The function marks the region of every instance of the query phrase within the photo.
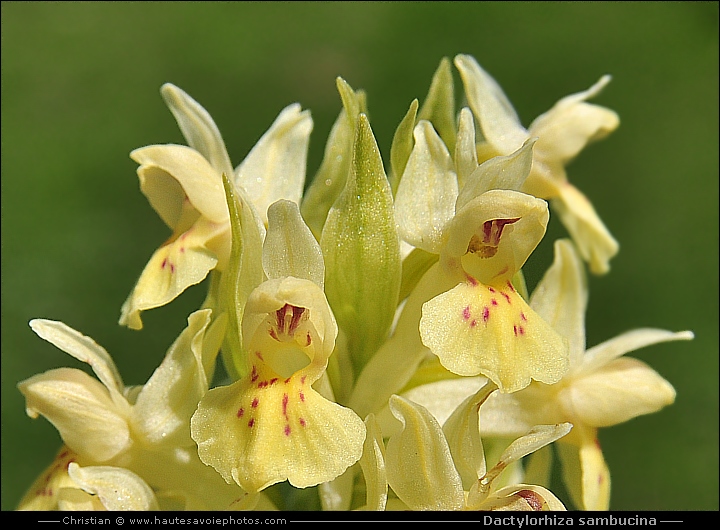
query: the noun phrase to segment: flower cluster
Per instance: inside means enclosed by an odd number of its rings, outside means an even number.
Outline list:
[[[563,510],[567,508],[549,489],[550,458],[558,454],[572,508],[598,510],[609,508],[610,475],[597,440],[598,429],[657,411],[675,401],[675,389],[650,367],[623,354],[655,343],[693,338],[692,333],[640,328],[585,349],[586,273],[605,274],[619,247],[585,196],[567,180],[566,165],[590,142],[610,134],[620,123],[615,112],[587,102],[609,83],[607,75],[587,90],[564,98],[525,129],[496,81],[469,55],[454,58],[468,104],[457,112],[451,61],[442,59],[422,106],[414,99],[398,126],[384,164],[368,119],[364,92],[337,78],[342,107],[328,138],[322,163],[313,180],[306,186],[306,163],[313,118],[296,103],[284,108],[239,166],[233,167],[218,127],[205,109],[181,89],[168,83],[160,90],[188,145],[151,145],[132,151],[142,192],[173,233],[150,258],[121,310],[120,325],[142,329],[142,312],[168,304],[191,285],[206,281],[208,295],[144,386],[126,387],[108,352],[91,339],[56,320],[31,320],[32,331],[91,368],[96,377],[77,369],[59,368],[19,383],[30,417],[43,416],[57,428],[64,443],[56,458],[22,499],[19,509],[196,510],[282,509],[287,490],[312,488],[321,507],[330,510]],[[551,206],[571,236],[554,242],[554,261],[530,296],[521,269],[545,235]],[[213,387],[218,362],[227,380]]]

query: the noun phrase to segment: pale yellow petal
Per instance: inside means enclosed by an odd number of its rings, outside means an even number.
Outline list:
[[[539,137],[536,149],[536,156],[542,160],[551,160],[564,166],[568,163],[589,143],[604,138],[617,128],[619,124],[619,118],[616,113],[603,107],[586,103],[585,100],[595,96],[610,82],[610,76],[605,75],[595,85],[586,91],[568,96],[557,102],[554,107],[534,120],[529,129],[530,135]]]
[[[466,204],[483,193],[492,189],[501,189],[518,191],[529,174],[533,163],[533,148],[536,138],[530,138],[518,150],[506,156],[498,156],[490,159],[477,166],[465,179],[465,183],[458,196],[455,210],[460,211]]]
[[[625,354],[651,345],[678,340],[693,340],[694,334],[690,331],[673,332],[665,330],[650,328],[639,328],[621,334],[589,349],[585,352],[581,369],[583,373],[591,373],[615,359]]]
[[[27,414],[34,418],[41,414],[56,427],[67,446],[76,453],[98,462],[106,461],[130,447],[132,443],[125,413],[118,408],[109,395],[108,389],[95,379],[80,370],[67,368],[60,368],[34,376],[18,384],[19,391],[25,396]]]
[[[439,253],[444,228],[455,212],[455,202],[458,192],[458,185],[452,159],[449,152],[430,122],[422,121],[416,125],[414,132],[415,143],[396,193],[395,202],[395,215],[400,237],[412,245],[432,253]]]
[[[503,286],[493,287],[474,281],[461,283],[451,290],[432,299],[423,306],[420,330],[423,342],[440,360],[447,369],[459,375],[472,376],[482,374],[493,380],[503,392],[514,392],[527,386],[533,379],[550,384],[559,381],[568,369],[568,355],[566,342],[524,302],[509,283]]]
[[[619,245],[600,219],[590,201],[576,188],[568,182],[559,187],[560,196],[552,201],[552,206],[572,237],[582,258],[589,264],[590,270],[593,274],[605,274],[610,270],[609,261],[619,252]]]
[[[76,359],[89,365],[102,383],[106,386],[114,402],[122,407],[124,399],[120,396],[124,391],[124,383],[111,357],[106,350],[99,345],[91,338],[80,333],[61,322],[42,319],[35,319],[30,321],[30,326],[36,334]]]
[[[182,187],[191,204],[205,217],[214,222],[222,222],[227,220],[228,214],[222,186],[221,175],[199,152],[187,146],[175,145],[153,145],[133,150],[129,156],[141,166],[137,169],[141,180],[141,189],[146,193],[151,204],[159,211],[165,211],[166,207],[160,205],[168,200],[164,195],[164,187],[157,185],[149,186],[142,183],[149,176],[145,172],[147,168],[158,168],[173,177]],[[175,191],[172,197],[177,197]]]
[[[358,416],[351,410],[324,399],[312,389],[305,378],[297,375],[285,380],[264,378],[263,372],[258,372],[227,387],[218,387],[210,390],[202,400],[191,422],[193,437],[198,444],[200,458],[219,472],[227,482],[235,481],[247,491],[254,492],[286,479],[296,487],[305,488],[334,479],[360,458],[365,437],[365,426]]]
[[[366,499],[365,510],[384,511],[387,503],[388,489],[387,472],[385,466],[385,449],[383,441],[383,435],[373,414],[369,414],[365,421],[367,435],[364,443],[363,454],[359,462],[364,476],[366,491]]]
[[[462,479],[464,489],[468,490],[472,484],[486,473],[486,465],[482,441],[480,437],[479,414],[479,409],[493,391],[497,389],[494,384],[487,382],[480,390],[463,401],[442,426],[456,467]]]
[[[454,62],[461,75],[465,91],[470,107],[479,123],[484,138],[499,154],[507,155],[518,149],[529,136],[528,132],[523,128],[512,105],[497,82],[486,72],[482,69],[475,59],[468,55],[457,55]]]
[[[475,126],[471,110],[467,107],[463,107],[460,112],[458,122],[458,128],[457,137],[454,155],[454,162],[458,181],[459,189],[462,190],[469,175],[473,173],[478,166],[478,157],[475,136]]]
[[[207,309],[194,312],[188,318],[188,325],[169,349],[163,361],[140,391],[132,411],[132,423],[134,431],[148,444],[167,447],[192,445],[189,430],[189,420],[197,407],[197,403],[207,390],[212,373],[206,373],[204,356],[215,356],[222,340],[223,328],[212,328],[212,333],[208,330],[211,320],[211,310]]]
[[[585,350],[585,313],[587,308],[588,292],[584,266],[576,252],[574,246],[569,240],[561,239],[554,242],[554,261],[535,289],[530,300],[530,306],[549,324],[562,336],[568,340],[571,366],[576,366],[581,363]]]
[[[157,500],[151,488],[137,475],[123,468],[107,466],[95,466],[81,467],[76,463],[70,463],[68,470],[71,478],[85,491],[91,494],[97,495],[105,508],[110,511],[121,511],[158,510]]]
[[[598,369],[581,377],[574,378],[571,384],[559,396],[571,418],[579,418],[583,423],[595,427],[605,427],[618,424],[638,416],[656,412],[674,402],[676,393],[671,384],[643,362],[627,357],[622,357],[612,361]]]
[[[313,127],[313,123],[309,110],[301,111],[300,104],[294,103],[283,109],[266,133],[258,141],[244,160],[235,170],[235,183],[244,188],[263,221],[267,226],[267,208],[278,199],[286,199],[299,204],[302,194],[305,181],[309,137]]]
[[[180,88],[170,83],[165,83],[161,88],[162,96],[175,118],[179,127],[187,141],[189,146],[201,153],[219,173],[232,174],[233,168],[220,132],[211,116],[203,107]]]
[[[140,314],[142,311],[162,306],[168,303],[184,292],[186,288],[202,281],[218,262],[218,254],[209,248],[214,240],[220,238],[229,240],[228,224],[219,225],[201,218],[195,225],[178,237],[159,248],[153,255],[140,276],[133,290],[123,305],[121,312],[120,323],[134,329],[142,329]]]
[[[389,439],[386,450],[386,468],[389,485],[401,500],[413,510],[460,510],[464,505],[464,495],[460,477],[455,469],[449,447],[439,424],[426,409],[394,394],[390,399],[390,407],[393,415],[403,423],[403,430]]]
[[[302,218],[297,204],[288,200],[280,200],[270,205],[268,212],[268,229],[263,246],[263,267],[268,278],[273,279],[289,276],[314,281],[322,290],[324,283],[325,269],[322,252],[319,244]]]

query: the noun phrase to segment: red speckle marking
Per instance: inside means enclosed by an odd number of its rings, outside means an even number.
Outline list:
[[[498,304],[497,300],[494,297],[492,300],[491,298],[491,303],[493,306],[497,306]]]
[[[262,361],[264,361],[262,354],[260,351],[256,351],[254,355]]]
[[[304,418],[300,417],[302,418],[299,418],[299,422],[302,427],[304,427],[306,426],[306,422]]]
[[[274,328],[270,328],[268,331],[270,336],[277,341],[279,341],[279,340],[276,333]]]
[[[267,381],[260,381],[262,382],[258,383],[257,388],[264,388],[268,386],[269,382]]]
[[[312,341],[310,333],[308,332],[306,336],[306,342],[305,346],[309,346],[310,345]]]
[[[171,262],[170,265],[170,269],[171,273],[174,273],[175,269],[175,267]]]
[[[524,327],[520,326],[518,328],[518,334],[520,335],[524,335],[525,333]]]
[[[489,292],[494,293],[496,293],[496,290],[494,288],[490,287],[488,287]]]
[[[301,379],[301,384],[305,385],[303,384],[305,384],[306,376],[302,376]]]
[[[536,493],[530,490],[521,490],[517,492],[517,495],[521,497],[529,504],[533,511],[542,511],[543,505],[544,503],[542,498]]]
[[[469,275],[466,274],[467,281],[473,286],[477,286],[478,285],[478,281],[473,277]]]
[[[470,323],[470,327],[473,328],[477,325],[477,322],[474,318]]]
[[[284,434],[287,436],[289,436],[291,432],[290,426],[288,425],[286,425],[284,429]]]
[[[289,401],[289,397],[287,393],[283,395],[282,404],[282,408],[283,414],[287,419],[287,406]]]
[[[278,378],[274,378],[269,381],[270,386],[271,385],[274,385],[278,380]]]
[[[466,306],[463,310],[463,317],[465,320],[469,320],[471,315],[470,308],[470,306]]]
[[[258,378],[259,376],[257,372],[257,369],[255,365],[253,365],[251,373],[251,382],[255,382]]]
[[[185,251],[185,247],[181,247],[180,250],[181,253],[184,253]]]
[[[483,310],[482,317],[484,322],[486,322],[489,320],[490,312],[489,308],[487,306],[483,308]]]
[[[515,290],[511,282],[508,280],[506,283],[509,288],[512,292],[515,292]]]
[[[518,329],[516,325],[513,325],[513,327],[514,335],[517,336],[518,334]]]
[[[244,408],[239,408],[237,412],[237,417],[240,418],[244,415]]]
[[[254,398],[251,404],[252,409],[253,408],[257,408],[259,403],[259,399],[257,398],[258,397]]]
[[[521,312],[520,315],[521,320],[526,321],[527,321],[527,319],[523,312]]]
[[[247,425],[248,425],[249,428],[252,428],[254,426],[255,422],[254,418],[253,418],[249,420]]]
[[[300,392],[299,395],[301,402],[304,402],[305,401],[305,397],[303,392]]]
[[[508,304],[511,304],[511,299],[509,295],[507,293],[501,292],[501,295],[504,297]]]
[[[166,267],[168,259],[166,258],[165,257],[161,264],[161,268],[164,269]]]

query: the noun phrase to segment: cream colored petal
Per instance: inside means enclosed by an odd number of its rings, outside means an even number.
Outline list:
[[[141,180],[141,189],[146,193],[151,204],[159,211],[165,211],[165,207],[156,205],[168,200],[162,196],[165,191],[162,187],[157,185],[151,186],[143,184],[146,168],[158,168],[173,177],[181,185],[191,204],[206,218],[215,222],[223,222],[227,220],[228,216],[222,185],[221,176],[199,152],[187,146],[175,145],[152,145],[131,151],[130,157],[141,166],[137,169]]]
[[[622,334],[587,350],[584,356],[582,366],[582,373],[590,374],[613,360],[627,353],[655,344],[678,340],[693,340],[694,334],[690,331],[673,332],[665,330],[649,328],[640,328]]]
[[[457,138],[454,155],[454,162],[457,175],[459,188],[461,192],[468,176],[478,167],[478,157],[475,136],[475,126],[471,110],[467,107],[463,107],[459,113]]]
[[[507,190],[490,190],[468,202],[455,216],[445,229],[448,237],[442,251],[440,264],[448,271],[459,259],[464,271],[484,283],[492,283],[511,279],[522,266],[544,236],[549,217],[548,207],[545,201],[519,192]],[[483,242],[486,252],[473,248],[473,241]]]
[[[403,397],[428,409],[441,425],[445,423],[451,415],[463,402],[481,389],[489,381],[484,377],[454,377],[450,379],[446,379],[418,386],[402,393]]]
[[[535,289],[530,300],[530,306],[549,324],[562,336],[568,340],[571,366],[577,366],[581,364],[585,349],[585,313],[587,308],[588,292],[584,266],[576,252],[574,246],[568,239],[555,240],[554,247],[554,261]]]
[[[403,423],[403,430],[389,439],[386,450],[386,468],[389,485],[401,500],[412,510],[458,510],[464,507],[464,496],[461,479],[454,467],[451,453],[441,427],[428,411],[422,407],[396,395],[390,398],[390,407],[394,416]]]
[[[472,376],[481,374],[491,379],[504,392],[515,392],[527,386],[533,379],[550,384],[560,380],[568,369],[568,357],[567,346],[563,339],[526,304],[510,285],[493,287],[476,282],[464,282],[424,304],[420,324],[420,331],[423,342],[440,360],[447,369],[459,375]]]
[[[263,246],[263,267],[268,278],[274,279],[291,276],[312,281],[322,289],[324,284],[325,269],[322,252],[319,244],[302,218],[297,204],[287,200],[280,200],[270,205],[268,212],[268,229]]]
[[[507,155],[517,150],[530,136],[520,123],[519,119],[512,105],[497,82],[486,72],[482,69],[475,59],[468,55],[457,55],[454,61],[461,75],[469,105],[479,123],[484,139],[491,144],[496,151],[503,155]]]
[[[200,458],[219,472],[227,482],[235,481],[247,491],[254,492],[284,480],[299,488],[310,487],[336,478],[360,458],[365,437],[365,426],[358,416],[351,410],[324,399],[312,389],[306,378],[296,375],[287,379],[267,380],[264,372],[257,372],[249,377],[230,386],[214,388],[205,395],[191,421],[193,439],[197,442]]]
[[[60,368],[37,375],[25,380],[18,384],[19,391],[26,397],[26,410],[29,416],[35,418],[39,415],[46,417],[57,429],[66,445],[75,453],[98,462],[106,461],[130,447],[132,442],[125,414],[112,400],[106,387],[95,379],[80,370],[67,368]]]
[[[496,478],[511,464],[561,438],[567,434],[573,428],[569,422],[553,425],[538,425],[532,428],[529,432],[512,442],[499,457],[498,463],[473,485],[468,495],[467,504],[471,507],[477,507],[487,500],[492,489],[492,485]]]
[[[494,157],[480,164],[471,174],[466,177],[465,184],[459,194],[456,204],[456,211],[460,211],[471,200],[492,189],[502,189],[518,191],[529,174],[533,161],[533,149],[536,139],[531,137],[518,150],[507,156]]]
[[[454,85],[451,64],[447,57],[443,57],[433,77],[429,91],[418,113],[417,119],[430,121],[436,129],[450,152],[454,152],[456,139],[456,121],[454,94]]]
[[[99,497],[90,494],[76,487],[70,488],[66,487],[60,489],[58,493],[57,504],[57,509],[61,511],[106,511],[107,509],[102,503]]]
[[[443,425],[443,429],[456,467],[462,479],[464,489],[468,490],[472,484],[486,473],[486,464],[482,442],[480,437],[479,414],[479,409],[493,391],[497,389],[494,384],[487,382],[480,390],[462,402]]]
[[[355,475],[354,468],[352,467],[331,481],[324,482],[318,485],[318,493],[321,503],[322,511],[346,511],[350,509],[354,491]]]
[[[390,150],[390,172],[388,176],[393,195],[396,193],[399,183],[414,145],[413,130],[416,123],[416,119],[418,107],[418,100],[414,99],[411,103],[408,111],[397,128],[394,134]]]
[[[178,87],[170,83],[166,83],[161,88],[161,93],[167,105],[176,119],[179,127],[187,141],[188,145],[203,155],[220,174],[224,173],[231,175],[233,171],[232,165],[220,132],[209,113],[197,102],[186,93]]]
[[[68,470],[71,477],[86,493],[97,495],[105,508],[110,511],[143,511],[159,509],[155,495],[150,487],[137,475],[123,468],[107,466],[95,466],[81,467],[76,463],[70,463]]]
[[[619,245],[600,219],[590,201],[576,188],[568,183],[559,187],[560,196],[552,201],[552,207],[558,214],[562,222],[572,237],[582,258],[589,264],[590,270],[593,274],[605,274],[610,270],[609,261],[619,252]]]
[[[124,390],[124,385],[121,377],[111,357],[106,350],[99,345],[91,338],[80,333],[61,322],[41,319],[30,320],[30,326],[37,335],[78,360],[88,364],[108,390],[115,404],[122,407],[125,403],[122,394]]]
[[[388,494],[388,488],[387,473],[385,465],[385,449],[383,441],[383,435],[373,414],[369,414],[365,421],[367,435],[364,443],[363,454],[359,462],[363,472],[366,488],[366,499],[365,510],[381,511],[385,510]]]
[[[224,328],[221,326],[208,329],[211,321],[211,310],[206,309],[195,312],[188,317],[188,325],[169,349],[161,364],[142,388],[133,407],[132,419],[133,429],[146,442],[155,446],[187,446],[192,444],[189,431],[189,419],[197,408],[197,404],[208,388],[212,373],[205,373],[204,356],[215,357],[222,341]]]
[[[674,402],[676,393],[672,385],[644,363],[638,360],[626,357],[621,357],[582,377],[575,378],[569,386],[561,392],[560,397],[565,407],[573,418],[579,418],[582,422],[594,427],[605,427],[618,424],[638,416],[655,412]]]
[[[147,198],[153,208],[173,232],[184,232],[195,222],[200,215],[199,211],[192,205],[181,184],[175,177],[160,167],[146,165],[138,168],[137,173],[139,178],[141,191]]]
[[[430,122],[422,121],[416,125],[414,132],[415,145],[411,153],[395,196],[395,215],[400,237],[412,245],[432,253],[439,253],[444,228],[455,212],[455,202],[458,192],[457,177],[454,170],[452,158],[444,144]]]
[[[302,194],[305,181],[309,137],[313,127],[313,122],[309,111],[301,111],[300,104],[294,103],[283,109],[266,133],[258,141],[244,160],[235,170],[235,183],[244,188],[263,221],[267,226],[267,208],[278,199],[287,199],[299,204]]]
[[[567,489],[577,507],[582,510],[602,511],[609,510],[611,483],[610,472],[604,459],[600,445],[597,439],[597,430],[586,428],[576,434],[580,434],[580,442],[576,445],[563,442],[556,444],[557,453],[560,457],[562,464],[563,479]]]
[[[123,305],[121,312],[120,323],[134,329],[142,329],[140,314],[142,311],[162,306],[168,303],[184,292],[187,287],[201,282],[218,263],[218,255],[208,248],[215,239],[229,239],[228,224],[219,225],[201,218],[195,225],[175,239],[160,247],[153,255],[140,276],[133,290]]]
[[[570,161],[590,142],[604,138],[617,128],[619,124],[619,117],[615,112],[596,105],[585,103],[586,100],[597,95],[610,81],[610,76],[605,75],[596,84],[586,91],[566,97],[557,102],[552,109],[535,119],[529,128],[530,135],[539,137],[536,149],[536,156],[542,160],[551,160],[564,166]]]

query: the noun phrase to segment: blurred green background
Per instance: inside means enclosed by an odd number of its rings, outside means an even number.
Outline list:
[[[48,421],[28,419],[16,382],[50,368],[81,365],[34,335],[27,323],[36,317],[60,320],[95,339],[113,355],[128,386],[145,382],[204,295],[204,286],[191,289],[170,306],[144,314],[145,330],[131,331],[117,326],[120,308],[151,253],[170,233],[139,191],[135,165],[127,155],[132,149],[152,143],[185,143],[158,91],[164,81],[176,83],[209,109],[222,132],[234,164],[238,164],[283,107],[296,100],[312,111],[315,125],[310,147],[308,177],[318,168],[329,129],[340,108],[335,76],[367,91],[371,124],[387,163],[392,135],[413,97],[422,101],[441,57],[469,53],[501,83],[525,125],[564,95],[586,89],[607,72],[614,80],[595,101],[619,112],[622,126],[606,140],[587,149],[569,168],[570,179],[589,196],[622,248],[608,276],[591,279],[587,332],[590,347],[636,326],[695,331],[696,340],[655,346],[635,353],[671,381],[678,391],[677,403],[663,411],[600,432],[613,480],[612,509],[718,510],[718,3],[707,3],[412,3],[40,3],[2,2],[2,510],[12,510],[27,487],[51,461],[61,441]],[[531,288],[552,260],[552,239],[566,235],[558,220],[552,218],[547,238],[525,268]]]

